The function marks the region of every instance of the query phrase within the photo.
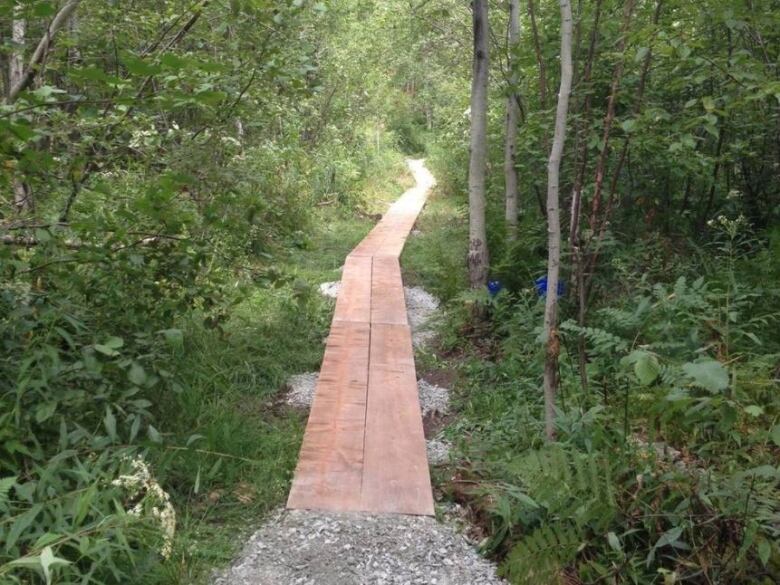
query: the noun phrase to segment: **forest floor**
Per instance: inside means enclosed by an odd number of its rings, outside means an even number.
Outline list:
[[[216,577],[215,585],[295,585],[422,584],[461,585],[504,583],[495,575],[495,566],[480,556],[474,546],[464,537],[462,516],[455,507],[444,504],[437,508],[439,519],[399,515],[347,514],[276,510],[249,540],[240,556],[231,566]],[[438,385],[441,379],[431,367],[425,367],[426,373],[419,379],[420,401],[424,417],[429,461],[431,467],[449,463],[449,444],[439,436],[448,414],[449,390]],[[429,366],[434,356],[431,343],[433,336],[431,324],[437,317],[439,300],[420,287],[405,287],[408,318],[413,329],[414,343],[419,358]],[[291,376],[285,401],[288,406],[300,411],[309,408],[318,374],[311,372]],[[340,290],[337,282],[326,282],[319,285],[320,294],[334,299]],[[425,232],[416,229],[411,239],[425,237]],[[420,224],[430,226],[424,209]],[[414,256],[410,263],[414,267],[416,263]]]

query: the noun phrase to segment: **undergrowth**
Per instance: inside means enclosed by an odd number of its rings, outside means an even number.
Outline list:
[[[445,431],[456,447],[456,465],[436,477],[445,498],[464,505],[484,537],[481,549],[500,563],[500,571],[512,583],[775,583],[780,577],[780,493],[780,405],[776,392],[780,342],[777,332],[780,303],[776,282],[763,276],[777,272],[771,255],[779,240],[747,233],[739,222],[719,221],[705,250],[688,241],[678,255],[668,253],[674,246],[660,237],[605,249],[604,269],[594,284],[594,299],[586,327],[577,326],[571,298],[562,298],[562,344],[556,442],[547,445],[543,439],[542,348],[540,337],[544,303],[533,288],[533,279],[543,272],[543,231],[527,216],[517,241],[497,254],[492,268],[505,287],[495,298],[482,291],[466,291],[462,280],[449,289],[444,319],[439,325],[438,358],[427,358],[458,372],[455,399],[457,417]],[[438,266],[410,273],[422,282],[435,283],[440,277]],[[587,386],[583,386],[577,355],[579,339],[585,343]],[[474,319],[473,304],[482,304],[484,319]]]

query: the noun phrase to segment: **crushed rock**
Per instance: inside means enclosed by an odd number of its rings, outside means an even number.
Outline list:
[[[429,323],[439,310],[440,303],[438,299],[420,287],[404,287],[407,315],[412,332],[413,346],[417,348],[424,346],[434,337],[435,333],[428,327]],[[331,298],[337,298],[341,288],[341,282],[327,282],[319,284],[319,290],[322,295]]]
[[[312,404],[318,378],[318,372],[309,372],[291,376],[287,382],[288,391],[285,397],[285,401],[291,406],[299,408],[309,408]]]
[[[449,390],[432,384],[420,378],[418,384],[420,403],[423,418],[430,413],[447,414],[449,410]]]
[[[438,299],[420,287],[404,287],[407,312],[407,316],[412,332],[412,341],[415,348],[423,347],[436,335],[429,327],[431,319],[437,314],[440,304]]]
[[[336,299],[341,288],[341,281],[336,281],[334,282],[327,282],[319,284],[319,290],[322,295],[329,298]]]
[[[420,516],[343,514],[295,510],[276,512],[250,539],[243,552],[231,567],[215,576],[213,585],[501,585],[506,582],[496,577],[494,565],[480,556],[453,526],[439,523],[433,518]]]
[[[449,461],[451,446],[449,443],[436,439],[432,439],[427,441],[426,440],[427,450],[427,454],[429,465],[433,466],[445,464]]]

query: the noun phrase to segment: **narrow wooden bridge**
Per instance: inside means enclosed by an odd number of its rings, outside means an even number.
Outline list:
[[[409,161],[417,184],[392,205],[383,218],[346,259],[335,312],[287,506],[294,509],[433,515],[434,509],[417,386],[410,327],[407,318],[399,258],[405,242],[423,206],[434,180],[421,161]]]

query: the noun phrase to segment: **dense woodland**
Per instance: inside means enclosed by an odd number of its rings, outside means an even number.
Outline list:
[[[333,305],[318,295],[317,283],[337,279],[343,258],[408,182],[403,157],[425,157],[439,184],[402,259],[406,281],[423,285],[446,303],[433,347],[419,351],[417,367],[447,371],[455,383],[458,410],[445,431],[457,446],[452,465],[433,471],[437,497],[463,505],[483,537],[481,547],[511,583],[776,583],[780,578],[780,180],[780,4],[773,0],[325,0],[127,0],[0,0],[0,583],[199,583],[232,558],[244,533],[285,500],[306,417],[278,404],[286,376],[318,367]]]

